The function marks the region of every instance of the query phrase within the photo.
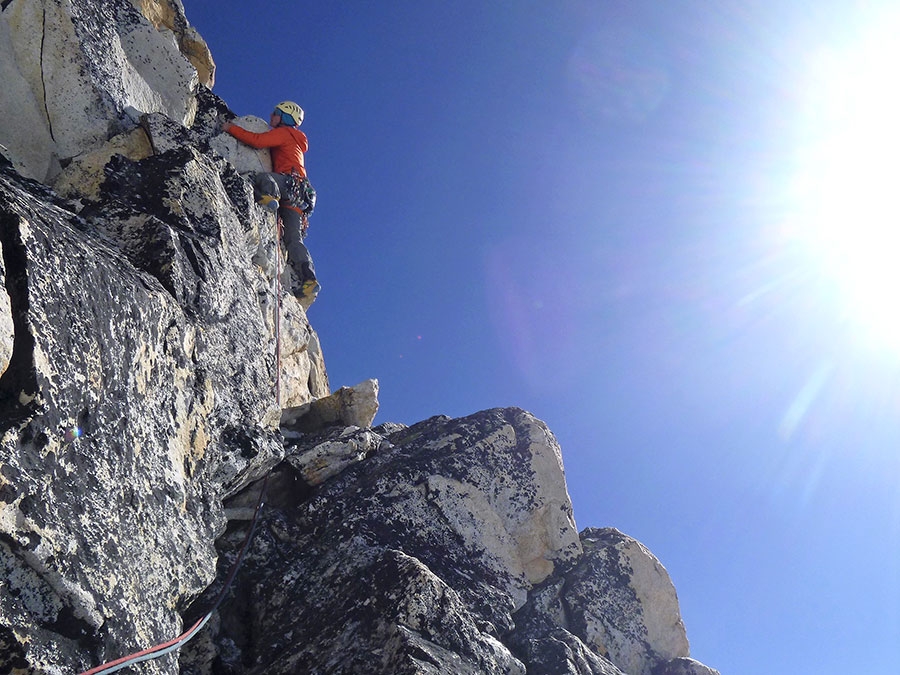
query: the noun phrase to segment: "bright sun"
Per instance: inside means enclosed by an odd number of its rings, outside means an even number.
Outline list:
[[[800,212],[798,227],[816,262],[837,293],[841,311],[865,337],[900,354],[900,43],[898,39],[899,15],[892,21],[882,22],[848,48],[819,55],[807,80],[806,103],[809,107],[803,119],[805,138],[795,177],[792,200]]]

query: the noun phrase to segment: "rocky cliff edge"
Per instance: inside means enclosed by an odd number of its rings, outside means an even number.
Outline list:
[[[372,425],[378,407],[376,380],[330,392],[320,343],[302,304],[277,290],[273,217],[255,206],[247,174],[267,167],[267,158],[216,132],[229,107],[211,92],[215,67],[208,48],[186,19],[180,0],[3,0],[0,4],[0,351],[0,673],[69,674],[170,640],[205,612],[209,623],[181,648],[131,667],[143,673],[534,673],[706,675],[716,672],[691,659],[674,587],[661,563],[637,541],[611,528],[576,531],[559,445],[544,424],[520,409],[492,409],[461,419],[436,417],[412,426]],[[225,584],[252,524],[256,533],[232,582]],[[254,507],[265,485],[268,503],[260,512]],[[280,307],[281,335],[276,359],[276,313]],[[209,614],[214,597],[224,601]]]

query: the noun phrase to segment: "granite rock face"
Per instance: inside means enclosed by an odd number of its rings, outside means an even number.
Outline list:
[[[29,665],[52,663],[59,645],[42,654],[40,645],[69,640],[68,663],[88,662],[78,644],[90,639],[117,649],[172,634],[180,625],[179,608],[211,582],[215,559],[214,538],[224,525],[220,499],[275,463],[285,454],[279,432],[280,407],[275,407],[271,282],[251,260],[259,247],[252,220],[236,216],[219,172],[228,180],[228,167],[187,148],[134,163],[120,158],[111,164],[103,201],[78,214],[45,188],[17,177],[8,167],[0,172],[0,220],[8,312],[14,331],[11,356],[0,383],[0,544],[11,585],[0,597],[0,616],[29,647]],[[306,401],[329,393],[320,352],[306,370],[318,370],[320,386],[287,395]],[[145,175],[159,178],[136,184]],[[245,187],[233,173],[234,186]]]
[[[172,636],[181,628],[181,610],[212,581],[215,571],[215,539],[225,526],[222,499],[276,464],[284,454],[275,395],[274,219],[254,206],[250,185],[212,145],[227,106],[198,82],[199,68],[210,85],[214,66],[202,41],[188,26],[179,2],[9,1],[0,3],[0,151],[0,248],[2,252],[0,317],[0,672],[69,672]],[[281,399],[296,406],[330,394],[319,342],[302,308],[292,297],[282,298]],[[146,668],[171,673],[174,656]],[[58,193],[25,177],[54,179]]]
[[[409,427],[386,425],[370,429],[332,427],[302,435],[286,445],[287,458],[270,480],[271,497],[258,536],[212,631],[182,655],[184,673],[557,673],[617,675],[675,673],[691,661],[673,585],[659,562],[639,543],[613,529],[575,531],[559,448],[547,427],[523,410],[499,408],[460,419],[437,417]],[[259,485],[230,500],[231,527],[220,543],[224,562],[231,561],[242,544]]]
[[[110,130],[129,126],[124,113],[130,107],[145,113],[158,112],[189,126],[197,110],[196,94],[202,79],[211,86],[214,65],[203,40],[187,23],[180,3],[163,0],[38,0],[7,0],[0,11],[0,71],[7,93],[0,98],[0,134],[17,169],[24,175],[41,180],[51,179],[60,169],[60,163],[96,148],[110,137]]]
[[[255,535],[243,564],[205,629],[181,650],[138,666],[143,673],[207,675],[281,673],[437,673],[707,675],[716,672],[691,659],[672,584],[662,566],[641,544],[613,529],[576,531],[558,444],[546,425],[518,408],[488,410],[458,420],[438,416],[411,426],[387,423],[372,427],[379,405],[376,379],[331,393],[319,339],[307,317],[309,306],[282,292],[292,281],[277,278],[274,217],[256,206],[248,173],[267,168],[267,157],[218,133],[220,121],[233,113],[211,90],[215,67],[205,44],[188,23],[179,0],[4,0],[0,4],[0,390],[0,673],[69,674],[169,640],[206,613],[255,523]],[[254,507],[265,484],[269,502],[261,512]],[[258,130],[262,121],[246,118],[238,123]]]
[[[235,598],[221,622],[219,659],[229,660],[229,672],[280,673],[307,672],[412,672],[525,673],[524,665],[498,637],[514,629],[512,613],[526,601],[529,590],[556,569],[573,563],[581,549],[566,489],[558,445],[544,424],[521,410],[491,410],[458,420],[438,417],[407,428],[392,426],[369,430],[368,456],[321,484],[307,498],[299,487],[283,491],[263,517],[263,526],[235,586]],[[320,433],[288,447],[289,460],[277,482],[306,485],[290,458],[314,453],[330,439]],[[232,644],[243,648],[226,657]],[[246,605],[238,598],[254,598]]]
[[[135,270],[123,255],[86,231],[87,225],[59,206],[51,206],[4,174],[0,179],[3,244],[15,326],[14,353],[0,384],[0,470],[3,496],[0,500],[0,548],[9,586],[2,595],[0,614],[22,648],[27,644],[27,663],[38,672],[53,665],[90,663],[81,641],[92,638],[97,645],[116,647],[168,634],[181,624],[176,608],[208,584],[215,551],[210,542],[223,521],[210,480],[196,481],[195,475],[213,470],[225,480],[218,462],[208,463],[222,449],[213,439],[224,430],[212,424],[218,396],[212,381],[193,366],[202,349],[198,327],[187,320],[159,283]],[[279,452],[272,433],[259,450],[274,460]]]
[[[580,649],[606,658],[628,675],[650,675],[672,661],[689,656],[689,645],[679,611],[675,589],[666,571],[656,558],[640,543],[612,528],[589,528],[580,533],[583,554],[574,565],[552,576],[529,596],[529,601],[515,616],[526,634],[550,630],[549,638],[538,637],[537,641],[523,642],[517,638],[517,644],[539,661],[528,660],[529,665],[540,665],[554,648],[558,651],[563,649],[558,643],[566,644],[573,655],[567,657],[573,665],[578,651],[571,648],[574,640]],[[577,673],[594,671],[574,669]]]

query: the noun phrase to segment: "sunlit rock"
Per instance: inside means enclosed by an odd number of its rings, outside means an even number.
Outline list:
[[[313,487],[321,484],[339,474],[351,466],[363,461],[380,450],[392,447],[386,436],[391,432],[381,427],[373,429],[352,426],[347,428],[331,427],[311,436],[303,434],[298,441],[286,440],[286,460],[299,474],[306,485]]]
[[[658,670],[677,659],[688,661],[689,649],[674,587],[666,571],[655,557],[637,541],[612,528],[598,529],[588,528],[580,534],[584,551],[573,566],[555,573],[531,593],[527,604],[514,616],[518,630],[512,637],[528,667],[548,672],[564,665],[576,669],[569,672],[608,672],[604,669],[586,670],[575,665],[591,661],[584,652],[599,656],[627,675],[658,675]]]
[[[281,324],[279,329],[281,345],[281,373],[279,386],[281,390],[281,407],[288,408],[296,406],[330,395],[329,384],[323,354],[318,336],[309,322],[303,307],[293,296],[283,294],[281,302]]]
[[[145,18],[159,31],[170,31],[174,36],[179,49],[197,71],[200,84],[212,89],[214,83],[215,69],[215,64],[207,44],[193,26],[189,25],[185,16],[181,0],[131,0]]]
[[[683,657],[679,657],[668,662],[658,667],[653,671],[653,675],[720,675],[719,671],[711,668],[693,659]]]
[[[371,379],[352,387],[343,387],[333,394],[296,407],[287,407],[282,411],[281,423],[282,429],[303,432],[315,431],[330,426],[355,427],[370,428],[378,410],[378,380]]]
[[[242,175],[260,172],[272,172],[271,155],[267,149],[256,149],[240,142],[230,134],[221,133],[211,139],[210,144],[211,148],[227,159],[235,168]],[[250,131],[259,133],[267,131],[269,127],[267,123],[259,117],[251,116],[243,116],[229,121],[239,126]]]
[[[145,130],[138,127],[132,130],[115,136],[98,148],[73,158],[54,180],[54,187],[62,195],[72,198],[84,198],[96,200],[100,198],[100,188],[106,177],[105,168],[114,154],[120,154],[135,161],[151,156],[154,152]]]
[[[47,120],[42,89],[33,90],[32,85],[41,82],[39,67],[34,51],[22,40],[14,41],[7,8],[0,15],[0,80],[3,92],[0,96],[0,144],[6,148],[5,154],[17,170],[24,175],[41,180],[47,177],[52,165],[58,171],[58,161],[55,156],[55,146]],[[23,12],[39,10],[38,3],[19,3]],[[35,40],[35,35],[26,25],[14,28]],[[19,22],[26,23],[20,17]]]
[[[581,536],[585,552],[575,569],[566,575],[565,602],[567,606],[570,625],[596,653],[602,654],[630,675],[650,675],[653,668],[660,663],[689,655],[689,645],[681,618],[675,589],[665,569],[655,557],[639,542],[611,528],[586,530]]]
[[[191,125],[197,108],[195,97],[199,83],[197,69],[180,50],[178,35],[169,29],[157,30],[129,0],[74,0],[68,2],[12,0],[0,14],[0,46],[5,88],[8,81],[15,98],[5,95],[0,117],[0,142],[7,146],[16,168],[25,175],[40,180],[52,179],[67,160],[99,148],[106,140],[131,126],[125,111],[130,107],[143,112],[160,112],[185,125]]]

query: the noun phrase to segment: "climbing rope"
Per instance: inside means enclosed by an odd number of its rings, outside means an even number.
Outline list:
[[[234,579],[252,540],[263,505],[269,474],[267,474],[263,482],[249,530],[238,555],[232,566],[223,586],[210,610],[186,631],[174,639],[104,664],[83,672],[79,675],[107,675],[140,662],[156,659],[179,649],[196,635],[205,625],[224,600],[225,595]]]
[[[276,365],[275,384],[275,393],[276,403],[281,409],[281,388],[280,384],[281,362],[281,247],[280,238],[281,224],[281,220],[280,216],[276,214],[275,233],[275,261],[276,269],[275,292],[275,361]]]
[[[250,527],[242,547],[219,594],[210,610],[186,631],[174,639],[93,668],[79,675],[107,675],[141,662],[156,659],[178,650],[199,633],[221,604],[242,562],[253,536],[264,501],[269,474],[264,479]],[[281,361],[281,244],[280,240],[281,224],[280,218],[276,213],[275,230],[275,332],[275,359],[276,363],[275,394],[277,406],[281,407],[281,388],[280,383]]]

